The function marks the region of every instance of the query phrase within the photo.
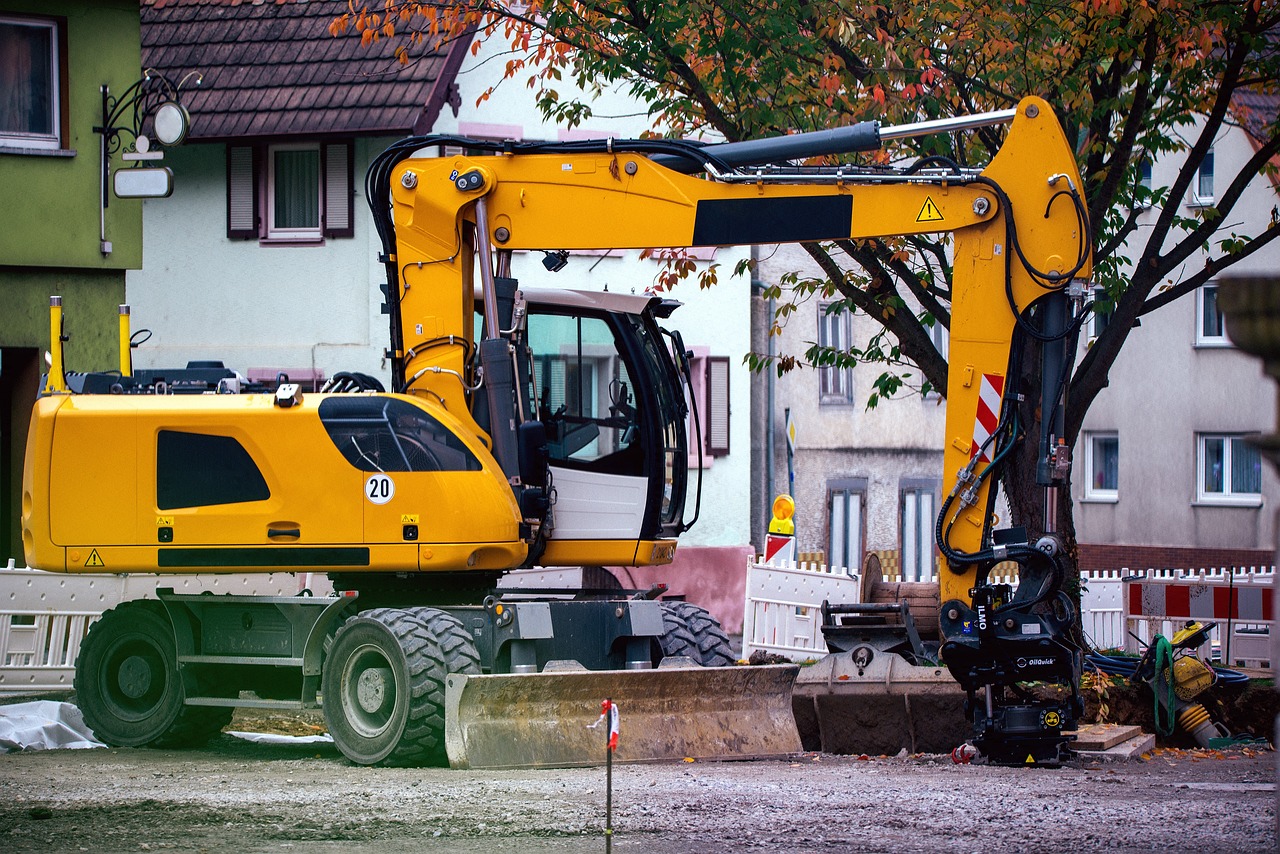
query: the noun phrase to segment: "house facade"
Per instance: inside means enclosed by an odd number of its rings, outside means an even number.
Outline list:
[[[1280,496],[1276,474],[1249,442],[1250,436],[1270,431],[1276,408],[1276,388],[1255,358],[1236,349],[1227,336],[1217,304],[1217,280],[1143,317],[1130,336],[1110,373],[1110,382],[1088,411],[1074,456],[1073,495],[1082,562],[1091,568],[1204,567],[1273,564],[1276,545],[1275,497]],[[1186,217],[1209,207],[1255,149],[1247,115],[1242,122],[1225,124],[1185,198],[1177,201]],[[1280,199],[1273,179],[1255,178],[1219,233],[1257,234],[1271,222]],[[1280,252],[1270,246],[1236,263],[1224,276],[1275,275]],[[1168,186],[1181,164],[1171,158],[1152,163],[1149,177],[1154,186]],[[1264,98],[1250,105],[1250,116],[1263,125],[1275,118],[1280,99]],[[1185,263],[1187,274],[1201,269],[1206,256],[1199,252]],[[1157,210],[1141,212],[1142,221],[1155,221]]]
[[[936,393],[920,394],[918,370],[898,396],[867,408],[868,397],[883,367],[862,363],[852,367],[801,368],[779,377],[769,369],[753,378],[756,406],[754,419],[759,460],[753,497],[758,506],[768,508],[777,493],[791,494],[796,503],[797,550],[833,567],[859,571],[869,553],[875,552],[887,574],[900,571],[907,580],[927,579],[937,566],[932,531],[939,504],[942,474],[945,401]],[[864,345],[881,327],[865,314],[831,313],[818,294],[807,299],[781,323],[781,334],[769,340],[768,329],[773,320],[773,304],[757,294],[756,352],[801,355],[813,344],[841,348]],[[798,246],[761,247],[756,274],[761,284],[777,285],[787,274],[820,275],[809,256]],[[938,345],[945,348],[942,326],[938,324]]]
[[[118,366],[118,305],[125,301],[126,271],[142,263],[142,203],[107,195],[102,136],[94,130],[104,125],[104,97],[119,98],[142,76],[139,54],[139,9],[136,0],[0,0],[0,189],[11,208],[0,231],[0,437],[0,566],[10,559],[23,563],[19,515],[23,460],[29,418],[44,369],[43,354],[50,349],[49,297],[62,296],[66,312],[64,352],[69,370],[107,370]],[[107,152],[107,168],[112,172],[124,165],[119,150]]]

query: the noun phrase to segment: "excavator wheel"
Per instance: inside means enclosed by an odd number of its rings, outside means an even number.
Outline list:
[[[675,603],[663,603],[662,604],[663,624],[663,634],[657,639],[662,658],[684,656],[696,664],[700,664],[700,655],[696,640],[685,617],[674,607]]]
[[[184,686],[178,672],[174,631],[162,604],[155,601],[139,600],[124,603],[106,612],[91,628],[81,647],[74,682],[76,701],[95,737],[112,746],[184,747],[203,744],[219,733],[231,719],[233,708],[184,706]]]
[[[664,603],[664,624],[668,613],[683,621],[688,628],[693,644],[694,652],[686,653],[698,663],[707,667],[730,666],[736,664],[736,659],[733,655],[728,637],[719,624],[705,609],[687,602]]]
[[[460,620],[449,613],[428,607],[416,607],[408,610],[425,624],[440,644],[446,673],[478,674],[482,672],[479,653],[470,634]]]
[[[338,631],[329,650],[321,673],[324,717],[337,747],[351,762],[363,765],[419,765],[444,763],[444,690],[447,667],[442,645],[426,621],[416,611],[382,608],[365,611],[347,620]]]

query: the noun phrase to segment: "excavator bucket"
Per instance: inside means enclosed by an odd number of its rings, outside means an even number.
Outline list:
[[[948,753],[971,737],[971,727],[964,712],[965,694],[946,669],[940,666],[915,666],[898,654],[873,651],[864,646],[856,651],[829,654],[801,673],[794,686],[794,713],[805,749],[842,754],[895,755],[904,749],[911,753]]]
[[[799,668],[788,664],[753,667],[661,667],[649,670],[607,671],[572,670],[531,674],[487,675],[452,674],[447,677],[445,742],[451,767],[459,769],[488,769],[593,766],[606,762],[606,727],[588,728],[599,719],[602,700],[611,699],[620,711],[620,733],[613,761],[632,763],[690,758],[712,760],[776,757],[800,752],[801,744],[791,708],[792,686]]]

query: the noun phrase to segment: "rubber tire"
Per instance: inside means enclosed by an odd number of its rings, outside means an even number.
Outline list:
[[[680,611],[675,608],[676,603],[662,602],[664,630],[658,641],[662,657],[686,656],[696,664],[701,665],[701,657],[697,642],[687,620]]]
[[[469,632],[461,621],[451,613],[428,607],[416,607],[408,611],[424,623],[434,636],[441,647],[446,673],[474,675],[482,672],[479,652]]]
[[[732,653],[730,641],[720,625],[705,609],[688,602],[664,603],[664,610],[669,607],[686,623],[692,636],[696,653],[691,656],[703,666],[709,667],[736,666],[737,659]]]
[[[185,690],[177,668],[174,630],[161,602],[139,599],[122,604],[104,613],[91,627],[79,650],[74,681],[76,702],[95,737],[109,745],[124,747],[182,747],[202,745],[218,734],[231,719],[234,708],[184,706]]]
[[[328,729],[340,751],[352,762],[361,765],[398,766],[444,764],[444,693],[446,666],[440,644],[426,623],[410,610],[382,608],[363,612],[347,620],[336,633],[322,669],[323,710]],[[361,704],[362,676],[365,700]],[[380,698],[377,708],[367,706]]]

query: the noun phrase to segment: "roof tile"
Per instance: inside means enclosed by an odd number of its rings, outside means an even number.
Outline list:
[[[176,81],[193,69],[204,74],[199,88],[189,85],[182,91],[192,115],[191,139],[225,139],[246,136],[300,135],[338,132],[391,135],[411,132],[445,65],[446,50],[425,51],[423,60],[402,68],[393,58],[393,44],[385,40],[364,48],[354,36],[335,38],[328,34],[328,22],[348,9],[346,0],[310,0],[306,3],[230,2],[223,0],[141,0],[143,63]]]

